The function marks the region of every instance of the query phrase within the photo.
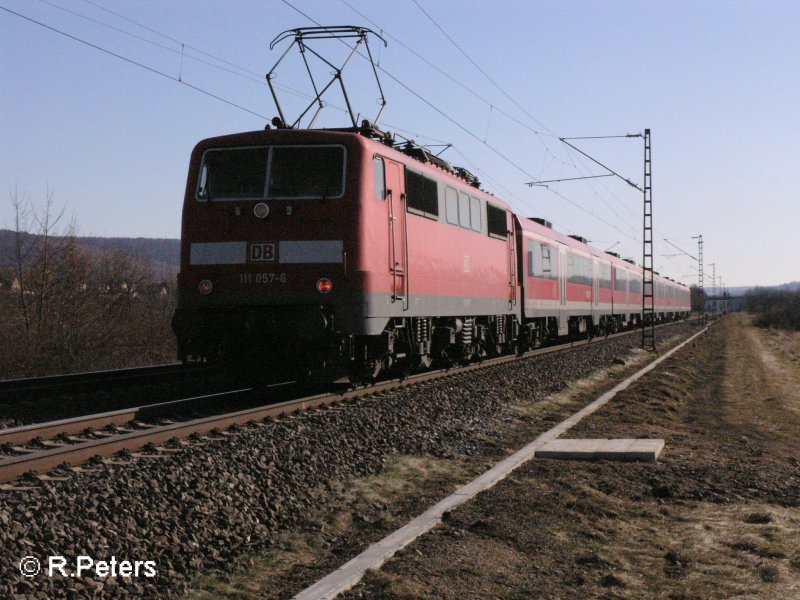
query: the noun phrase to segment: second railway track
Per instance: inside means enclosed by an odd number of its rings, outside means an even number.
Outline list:
[[[100,412],[133,410],[156,398],[163,400],[174,400],[228,390],[237,387],[218,369],[204,365],[167,364],[148,367],[71,374],[0,381],[0,428],[34,424],[44,421],[65,420]]]

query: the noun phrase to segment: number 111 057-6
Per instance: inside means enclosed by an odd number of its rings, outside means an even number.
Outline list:
[[[240,273],[240,284],[250,284],[254,283],[259,284],[268,284],[279,283],[283,284],[287,282],[287,278],[286,273],[263,272],[261,273]]]

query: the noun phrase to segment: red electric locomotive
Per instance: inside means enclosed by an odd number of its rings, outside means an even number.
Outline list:
[[[518,286],[512,216],[505,203],[479,190],[473,177],[456,175],[448,165],[415,147],[419,160],[384,143],[376,131],[306,130],[277,129],[220,137],[199,142],[192,155],[183,214],[181,267],[178,305],[173,322],[181,359],[247,358],[304,372],[333,362],[346,363],[354,375],[373,377],[396,361],[412,366],[428,366],[434,358],[461,359],[510,348],[518,315]]]
[[[341,364],[356,378],[372,378],[391,366],[426,367],[436,360],[452,362],[528,348],[562,336],[608,332],[637,324],[641,318],[641,268],[556,232],[545,223],[516,216],[504,202],[480,190],[476,178],[415,146],[393,147],[391,138],[367,125],[347,130],[276,129],[212,138],[199,143],[192,154],[183,213],[178,305],[173,322],[181,361],[226,359],[268,366],[282,374],[303,374]],[[656,278],[656,315],[661,321],[684,316],[689,312],[689,289],[663,278]]]

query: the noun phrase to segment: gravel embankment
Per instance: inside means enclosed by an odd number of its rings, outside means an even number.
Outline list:
[[[110,464],[98,462],[89,472],[67,475],[65,480],[29,481],[30,489],[0,492],[0,597],[90,598],[170,597],[182,592],[194,575],[243,567],[254,554],[269,547],[276,532],[299,526],[307,514],[323,509],[331,499],[330,482],[377,473],[391,454],[430,454],[446,457],[483,452],[475,437],[500,421],[513,418],[509,408],[518,398],[539,399],[611,363],[637,346],[640,338],[636,335],[562,354],[505,365],[389,393],[380,398],[351,402],[345,406],[294,415],[197,440],[187,447],[174,443],[175,453],[152,452],[152,457],[121,458]],[[57,555],[67,557],[67,571],[73,570],[78,554],[101,560],[155,561],[156,577],[69,577],[38,575],[28,580],[18,573],[19,560],[27,554],[41,559],[46,572],[46,556]],[[673,329],[697,330],[694,324],[678,324]]]

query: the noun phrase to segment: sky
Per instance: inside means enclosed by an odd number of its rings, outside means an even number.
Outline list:
[[[572,1],[507,0],[502,3],[455,0],[0,0],[0,228],[14,228],[13,196],[41,207],[49,193],[56,207],[76,223],[79,235],[178,238],[190,151],[200,139],[262,128],[277,112],[264,78],[292,40],[269,45],[281,32],[298,27],[344,25],[366,26],[386,39],[368,38],[387,103],[379,127],[426,145],[451,144],[442,157],[477,174],[486,190],[507,201],[522,215],[544,217],[559,231],[588,237],[592,245],[642,260],[642,193],[622,180],[643,185],[643,138],[617,137],[569,142],[620,175],[528,186],[528,182],[608,174],[607,170],[559,140],[563,137],[620,136],[651,130],[655,269],[686,284],[697,283],[697,234],[704,237],[705,288],[713,287],[711,262],[715,264],[718,286],[771,285],[800,280],[797,227],[800,222],[800,189],[797,166],[800,133],[800,3],[794,1]],[[275,71],[279,100],[287,116],[296,117],[308,105],[311,87],[295,47]],[[376,119],[379,94],[369,63],[357,54],[342,74],[358,118]],[[347,126],[348,119],[341,94],[329,94],[317,126]],[[312,47],[338,65],[350,50],[337,41],[318,42]],[[311,65],[317,78],[327,84],[331,69]]]

